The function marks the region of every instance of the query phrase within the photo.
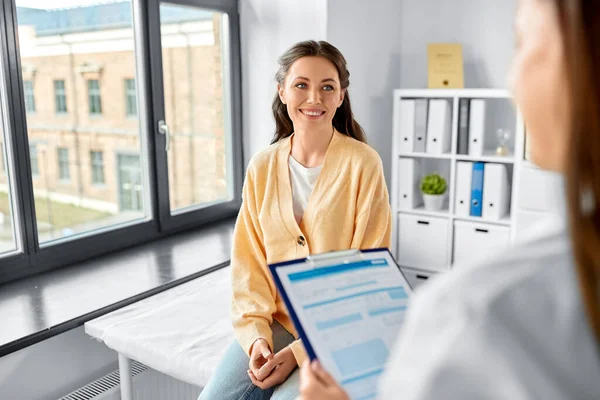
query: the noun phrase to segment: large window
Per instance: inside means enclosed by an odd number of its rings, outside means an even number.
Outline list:
[[[239,208],[243,162],[241,158],[239,32],[236,0],[178,0],[176,4],[154,0],[61,0],[59,4],[37,0],[12,0],[1,6],[0,19],[8,34],[0,37],[0,60],[6,63],[2,80],[7,122],[0,120],[6,140],[0,154],[8,168],[0,174],[0,281],[5,282],[7,260],[18,266],[10,272],[11,279],[75,262],[236,214]],[[3,248],[18,249],[21,258],[3,258]],[[17,217],[21,233],[5,221]]]
[[[55,104],[55,110],[57,114],[67,113],[66,93],[65,88],[65,80],[54,80]]]
[[[102,106],[100,88],[99,81],[96,79],[91,79],[87,81],[88,85],[88,90],[89,112],[91,115],[100,114],[102,113]]]

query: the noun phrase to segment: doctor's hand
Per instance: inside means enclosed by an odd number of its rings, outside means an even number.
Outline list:
[[[266,366],[267,362],[274,357],[266,340],[259,337],[253,344],[251,350],[249,365],[249,370],[257,377],[261,380],[267,377],[270,373],[272,369],[270,366]]]
[[[333,377],[322,368],[321,364],[317,361],[310,362],[306,361],[301,368],[300,377],[300,383],[299,387],[300,395],[299,400],[318,400],[322,399],[335,400],[349,400],[349,396],[339,384],[335,381]]]
[[[261,379],[251,369],[247,372],[253,384],[262,389],[267,389],[284,382],[297,366],[297,362],[291,349],[289,346],[284,348],[276,354],[266,363],[259,369],[260,376],[267,376]]]

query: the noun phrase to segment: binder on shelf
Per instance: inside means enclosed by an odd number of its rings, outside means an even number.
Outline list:
[[[484,171],[485,167],[484,163],[480,162],[474,162],[472,166],[471,193],[470,216],[477,217],[482,217],[482,206],[484,183]]]
[[[401,158],[399,162],[399,194],[398,207],[402,210],[411,210],[422,204],[422,197],[419,188],[419,180],[417,179],[419,175],[419,163],[417,160],[410,158]]]
[[[508,171],[506,165],[495,163],[488,163],[485,167],[483,185],[483,199],[482,216],[487,219],[498,220],[502,219],[509,212],[509,188]]]
[[[464,155],[468,154],[469,140],[469,118],[470,100],[465,98],[461,98],[459,102],[459,118],[458,141],[458,146],[457,150],[458,154]]]
[[[455,216],[466,217],[470,216],[471,203],[471,199],[473,166],[473,162],[462,161],[458,161],[456,171],[456,185],[455,208]]]
[[[400,100],[400,140],[399,151],[402,153],[409,153],[413,151],[414,143],[415,114],[415,100]]]
[[[415,101],[415,109],[414,142],[414,152],[425,152],[426,148],[427,127],[428,107],[428,99],[419,99]]]
[[[469,135],[468,154],[471,156],[482,156],[484,147],[485,123],[485,100],[479,99],[470,99],[469,120]]]
[[[450,100],[442,99],[433,99],[429,101],[429,109],[427,123],[426,149],[427,153],[439,154],[448,153],[450,149],[451,114]]]

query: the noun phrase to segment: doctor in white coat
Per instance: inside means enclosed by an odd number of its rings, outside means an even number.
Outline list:
[[[477,265],[460,266],[424,286],[411,303],[407,317],[380,384],[380,398],[385,399],[415,400],[430,399],[466,400],[471,399],[600,399],[600,35],[600,2],[593,0],[520,0],[516,23],[516,51],[510,76],[514,97],[525,117],[533,162],[545,169],[561,172],[566,180],[566,200],[565,215],[551,227],[546,227],[536,236]],[[303,400],[349,398],[317,362],[302,366],[300,389]]]

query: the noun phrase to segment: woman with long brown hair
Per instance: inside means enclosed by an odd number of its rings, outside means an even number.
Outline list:
[[[496,256],[485,264],[462,267],[434,281],[415,296],[380,386],[379,398],[408,400],[425,399],[600,399],[600,74],[600,2],[589,0],[520,0],[516,25],[517,47],[510,77],[515,99],[526,121],[533,161],[544,169],[561,172],[566,180],[567,215],[545,228],[542,233]],[[317,363],[303,365],[301,376],[301,399],[347,399],[347,395]]]
[[[236,223],[231,261],[233,290],[232,317],[237,341],[230,346],[206,388],[201,392],[200,399],[296,399],[298,392],[298,367],[306,357],[305,351],[269,272],[267,264],[305,257],[311,254],[355,248],[389,247],[391,239],[391,209],[380,156],[366,143],[364,131],[353,117],[348,90],[349,75],[344,58],[337,48],[326,42],[307,41],[296,44],[279,58],[280,68],[276,75],[277,88],[272,107],[276,125],[276,132],[271,146],[253,157],[248,166],[243,192],[243,203]]]

